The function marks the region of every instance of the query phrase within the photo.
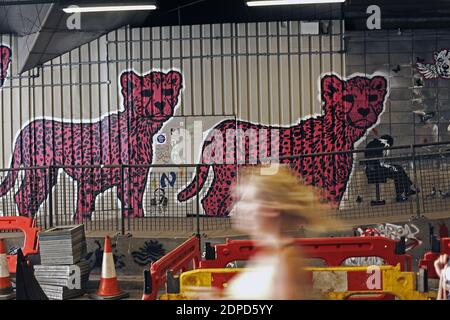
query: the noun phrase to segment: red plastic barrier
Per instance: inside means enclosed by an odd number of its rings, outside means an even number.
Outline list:
[[[156,300],[158,291],[166,282],[167,275],[167,271],[171,271],[175,274],[181,272],[188,271],[190,264],[192,263],[194,269],[198,268],[199,262],[201,258],[200,242],[199,237],[193,236],[182,244],[150,265],[150,278],[151,284],[149,292],[144,292],[142,300]]]
[[[439,253],[435,252],[426,252],[423,257],[424,258],[419,261],[419,267],[425,269],[427,269],[428,273],[428,278],[434,279],[438,279],[439,278],[435,270],[434,263],[439,257],[442,254],[446,254],[450,255],[450,238],[442,238],[440,241],[440,251]]]
[[[396,241],[388,238],[377,236],[371,237],[347,237],[325,238],[300,238],[295,240],[302,250],[306,258],[319,258],[324,260],[327,266],[339,266],[347,259],[353,257],[380,257],[389,265],[396,265],[400,263],[402,271],[411,271],[411,256],[407,254],[395,254]],[[200,268],[225,268],[227,264],[233,261],[245,261],[259,250],[253,240],[227,240],[226,244],[219,244],[215,245],[216,260],[204,260],[200,262]]]
[[[0,230],[11,230],[9,231],[20,230],[24,235],[24,244],[22,248],[22,253],[26,256],[30,254],[36,254],[39,252],[38,247],[38,233],[40,229],[35,227],[33,218],[23,217],[0,217]],[[9,270],[10,273],[16,273],[17,255],[8,255],[7,258]]]

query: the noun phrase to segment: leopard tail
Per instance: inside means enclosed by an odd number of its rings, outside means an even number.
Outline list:
[[[197,175],[187,187],[179,193],[177,197],[178,201],[183,202],[188,200],[195,196],[197,193],[197,188],[199,193],[207,179],[209,170],[209,166],[207,165],[201,165],[198,170],[198,174]]]

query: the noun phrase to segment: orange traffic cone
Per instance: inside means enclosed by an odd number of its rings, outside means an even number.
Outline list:
[[[11,285],[9,270],[7,262],[6,253],[6,247],[3,239],[0,239],[0,300],[9,300],[15,298],[15,293],[13,292],[12,283]]]
[[[115,267],[113,258],[111,242],[109,236],[106,236],[105,239],[104,251],[103,255],[102,270],[99,288],[95,294],[90,295],[90,298],[100,300],[117,300],[125,298],[129,296],[129,294],[120,290],[117,279]]]

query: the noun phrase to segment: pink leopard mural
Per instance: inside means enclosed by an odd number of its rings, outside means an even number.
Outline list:
[[[288,127],[263,125],[243,121],[225,120],[216,125],[206,138],[202,149],[201,164],[221,163],[213,166],[214,177],[210,187],[201,201],[205,213],[209,216],[227,216],[232,204],[231,189],[236,180],[237,168],[243,165],[249,165],[251,159],[257,155],[261,157],[300,155],[352,150],[368,129],[375,125],[384,109],[387,92],[387,79],[382,76],[367,77],[363,76],[355,76],[345,80],[336,75],[324,75],[321,80],[321,94],[324,114],[299,121],[296,125]],[[279,162],[289,164],[296,175],[300,176],[308,183],[323,189],[324,198],[337,205],[343,197],[351,173],[353,162],[353,154],[340,154],[315,157],[307,157],[300,159],[283,159]],[[178,201],[183,202],[195,197],[197,182],[202,189],[207,179],[210,166],[204,165],[199,168],[198,174],[188,186],[178,194]],[[228,137],[237,130],[243,132],[253,132],[245,136],[245,148],[237,148],[236,133],[231,141]],[[222,145],[224,150],[222,154],[217,153],[217,144]],[[246,162],[234,162],[240,159]],[[276,135],[272,134],[276,130]]]
[[[75,220],[90,219],[95,207],[95,200],[98,195],[113,187],[117,187],[117,195],[124,206],[126,216],[135,217],[143,217],[143,206],[142,201],[149,171],[149,167],[131,167],[124,169],[124,183],[121,183],[121,170],[116,168],[76,168],[72,166],[101,165],[150,165],[153,159],[153,137],[173,115],[178,103],[183,81],[181,73],[173,70],[167,73],[156,72],[140,75],[133,71],[123,72],[120,77],[121,92],[123,97],[123,107],[121,111],[102,117],[99,121],[88,123],[62,121],[50,118],[36,119],[27,124],[20,132],[16,140],[10,167],[14,169],[22,167],[67,166],[62,169],[77,183],[77,203]],[[15,195],[15,201],[20,215],[34,216],[57,182],[56,168],[50,179],[49,170],[26,170],[18,191]],[[19,171],[11,171],[0,186],[0,196],[4,196],[14,185]]]
[[[4,45],[0,45],[0,89],[4,85],[8,72],[11,61],[11,57],[12,53],[11,49],[8,46]]]

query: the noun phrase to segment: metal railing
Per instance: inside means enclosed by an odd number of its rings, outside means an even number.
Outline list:
[[[43,228],[72,224],[76,221],[84,223],[87,231],[115,231],[123,233],[141,231],[156,231],[173,235],[189,232],[200,234],[211,230],[226,230],[231,228],[229,217],[206,216],[200,201],[207,193],[213,178],[213,170],[210,170],[208,179],[201,190],[196,186],[196,193],[189,201],[179,202],[176,197],[179,191],[191,182],[199,169],[199,165],[150,165],[132,166],[128,165],[110,166],[54,166],[11,169],[0,169],[0,184],[10,176],[17,175],[17,179],[9,191],[0,198],[0,215],[6,216],[23,215],[33,215],[36,219],[37,225]],[[382,218],[388,216],[417,216],[433,212],[444,212],[450,209],[450,142],[393,147],[389,157],[378,159],[387,164],[400,166],[418,189],[419,193],[399,203],[396,198],[394,179],[387,178],[378,183],[369,180],[367,173],[368,160],[364,158],[364,150],[357,150],[283,157],[277,160],[283,162],[300,164],[300,171],[310,158],[315,163],[323,163],[328,166],[338,163],[339,157],[352,155],[353,163],[342,198],[334,213],[341,219]],[[314,166],[309,174],[314,177]],[[329,179],[327,183],[333,183],[334,179]],[[0,193],[6,192],[0,186]],[[213,167],[221,164],[209,164]]]

